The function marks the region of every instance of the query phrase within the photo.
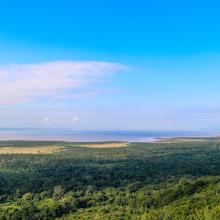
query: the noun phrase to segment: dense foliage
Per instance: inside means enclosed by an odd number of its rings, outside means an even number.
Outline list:
[[[15,146],[34,146],[38,147],[47,145],[64,146],[64,150],[48,155],[39,154],[34,155],[16,154],[10,154],[0,155],[0,219],[8,220],[19,219],[54,219],[58,218],[65,219],[110,219],[171,220],[188,219],[215,220],[220,219],[220,143],[217,139],[208,141],[199,141],[180,143],[151,143],[133,143],[124,148],[96,149],[81,147],[80,143],[50,142],[1,142],[0,147],[11,144]]]

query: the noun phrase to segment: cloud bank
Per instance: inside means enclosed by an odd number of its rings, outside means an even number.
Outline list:
[[[29,103],[36,99],[45,98],[51,98],[62,97],[66,99],[71,98],[84,96],[85,91],[81,94],[73,91],[76,90],[86,88],[90,85],[96,82],[107,75],[121,71],[126,69],[127,67],[117,63],[90,61],[77,62],[71,61],[56,61],[52,62],[35,64],[13,64],[2,66],[0,66],[0,104],[12,104]],[[93,95],[97,91],[91,91]]]

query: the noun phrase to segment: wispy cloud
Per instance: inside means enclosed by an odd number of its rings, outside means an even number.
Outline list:
[[[66,98],[83,97],[88,92],[82,91],[82,95],[78,92],[74,94],[73,90],[79,88],[85,88],[91,84],[98,81],[101,78],[109,74],[124,70],[128,67],[117,63],[89,61],[78,62],[68,61],[55,61],[53,62],[34,64],[15,64],[0,66],[0,104],[4,104],[27,103],[39,98],[53,98],[57,96]],[[96,91],[89,92],[93,94],[99,93]]]

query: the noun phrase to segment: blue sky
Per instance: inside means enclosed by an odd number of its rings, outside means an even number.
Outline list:
[[[219,11],[220,5],[218,1],[119,1],[114,0],[108,1],[40,0],[36,1],[20,0],[9,1],[0,1],[0,115],[1,127],[65,127],[77,129],[104,130],[218,130],[220,126],[220,103],[219,99],[220,89],[219,85],[220,79],[220,16]]]

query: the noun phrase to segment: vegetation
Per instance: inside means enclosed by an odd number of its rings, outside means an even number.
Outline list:
[[[215,220],[220,219],[220,143],[218,139],[209,139],[211,140],[191,141],[176,143],[132,143],[120,148],[115,147],[116,142],[112,148],[97,148],[83,147],[89,143],[45,142],[0,142],[0,148],[12,146],[25,149],[38,147],[38,153],[22,154],[24,153],[13,154],[9,152],[5,154],[0,154],[0,219],[7,220],[28,219],[61,219],[65,220],[72,219],[94,219],[101,220],[105,219],[158,220],[198,220]],[[54,147],[54,151],[42,153],[41,148]],[[105,145],[109,143],[101,143]]]

